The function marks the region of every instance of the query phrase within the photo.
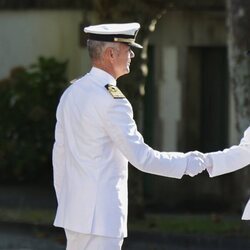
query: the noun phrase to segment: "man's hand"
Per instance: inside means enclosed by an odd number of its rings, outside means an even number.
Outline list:
[[[206,163],[205,165],[206,157],[203,153],[202,153],[198,151],[194,151],[186,154],[188,156],[186,170],[185,169],[185,174],[190,176],[192,177],[202,172],[206,169]]]

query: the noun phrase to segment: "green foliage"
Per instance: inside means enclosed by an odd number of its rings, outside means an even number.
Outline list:
[[[0,211],[0,220],[1,222],[20,223],[34,225],[45,225],[49,226],[53,224],[53,222],[55,214],[55,210],[53,209],[47,209],[27,208],[22,209],[18,208],[2,208],[1,206]]]
[[[236,216],[224,216],[220,214],[202,215],[179,215],[157,214],[147,214],[144,220],[136,220],[129,224],[129,228],[133,230],[140,231],[148,232],[148,231],[152,232],[176,234],[182,234],[187,233],[192,234],[230,236],[235,236],[239,235],[244,236],[249,236],[249,230],[247,226]]]
[[[0,81],[0,93],[1,97],[0,106],[0,110],[1,114],[0,119],[0,169],[1,173],[0,178],[1,182],[26,182],[40,180],[48,180],[48,175],[51,170],[51,153],[54,135],[55,117],[56,108],[60,95],[67,84],[66,73],[67,62],[58,62],[53,58],[47,58],[40,57],[37,64],[33,65],[28,69],[20,68],[16,68],[11,71],[9,78]]]

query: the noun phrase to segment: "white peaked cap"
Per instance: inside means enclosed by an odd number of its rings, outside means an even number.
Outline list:
[[[140,28],[140,24],[138,23],[115,23],[113,24],[105,24],[95,25],[89,26],[84,28],[84,32],[88,34],[90,40],[104,41],[109,42],[119,42],[126,43],[131,46],[139,48],[143,48],[141,45],[135,42],[136,36]]]

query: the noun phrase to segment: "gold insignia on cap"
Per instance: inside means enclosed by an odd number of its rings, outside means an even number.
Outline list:
[[[115,86],[110,84],[105,85],[106,88],[113,97],[113,98],[117,99],[120,99],[125,98],[125,97],[118,87]]]
[[[129,38],[120,38],[114,37],[114,41],[117,42],[132,43],[136,42],[135,41],[135,39]]]

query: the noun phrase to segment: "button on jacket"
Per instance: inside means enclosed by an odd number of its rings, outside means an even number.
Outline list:
[[[90,72],[72,84],[63,94],[57,109],[57,119],[53,152],[54,183],[58,202],[58,207],[54,225],[70,230],[87,234],[92,234],[110,237],[127,237],[127,193],[128,161],[134,166],[142,171],[159,175],[177,178],[181,178],[185,172],[187,161],[187,155],[180,153],[167,153],[154,150],[144,143],[142,136],[138,131],[133,116],[132,108],[127,98],[114,98],[105,87],[108,84],[116,86],[116,80],[106,72],[94,67]]]
[[[214,177],[220,175],[232,172],[242,168],[249,164],[250,164],[250,127],[244,132],[244,136],[241,140],[239,145],[232,146],[231,148],[220,151],[214,152],[209,154],[211,157],[213,162],[213,166],[210,168],[208,170],[210,177]],[[249,200],[245,208],[242,218],[244,220],[249,220],[250,218],[250,200]]]

